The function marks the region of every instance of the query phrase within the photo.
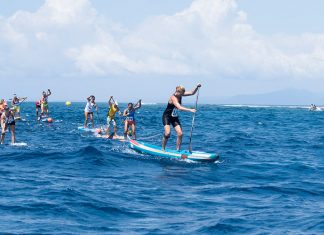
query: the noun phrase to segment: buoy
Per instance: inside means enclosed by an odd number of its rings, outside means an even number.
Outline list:
[[[70,106],[72,104],[71,101],[67,101],[65,102],[66,106]]]
[[[53,119],[51,118],[49,118],[47,119],[48,123],[52,123],[53,121]]]

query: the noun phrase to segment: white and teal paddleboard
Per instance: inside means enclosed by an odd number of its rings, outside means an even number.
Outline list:
[[[141,153],[149,155],[161,157],[165,158],[178,159],[186,159],[199,162],[214,162],[218,160],[219,156],[215,154],[208,153],[197,151],[190,152],[186,150],[182,150],[180,151],[168,149],[162,150],[162,148],[158,146],[153,145],[138,141],[134,140],[129,140],[130,146],[133,149]]]
[[[89,127],[85,128],[84,126],[80,126],[79,128],[78,126],[78,130],[82,132],[98,133],[102,132],[101,131],[101,129],[99,128],[87,128]]]

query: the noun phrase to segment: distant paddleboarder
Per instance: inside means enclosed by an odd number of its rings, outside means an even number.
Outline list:
[[[189,92],[185,92],[185,88],[182,86],[177,86],[175,92],[170,98],[167,105],[162,117],[162,121],[164,126],[164,134],[162,142],[162,148],[164,151],[168,140],[170,137],[170,132],[171,130],[170,125],[172,125],[176,131],[177,135],[176,149],[179,150],[181,146],[183,133],[178,114],[178,110],[182,111],[186,111],[194,113],[196,112],[196,109],[192,109],[186,108],[182,106],[182,97],[185,96],[190,96],[195,95],[198,90],[201,86],[201,84],[198,84],[194,90]]]
[[[141,103],[141,98],[135,105],[132,103],[128,103],[128,105],[126,109],[124,110],[123,115],[125,117],[124,130],[124,138],[126,141],[128,133],[129,126],[130,128],[131,126],[133,139],[136,139],[136,125],[135,116],[136,110],[140,109],[142,104]]]
[[[94,127],[93,115],[94,111],[97,111],[98,113],[98,107],[95,101],[95,96],[92,95],[87,98],[87,103],[84,110],[85,119],[84,124],[84,128],[88,128],[87,127],[88,118],[90,117],[90,121],[92,124],[93,129]]]
[[[7,105],[6,101],[3,99],[1,99],[0,102],[0,117],[1,115],[4,111],[4,110]]]
[[[14,95],[14,96],[11,103],[13,110],[15,114],[15,118],[19,119],[20,117],[20,107],[21,103],[27,99],[27,97],[20,98],[20,96],[18,99],[17,95]]]
[[[2,128],[1,134],[1,138],[0,143],[3,144],[4,142],[5,134],[7,129],[10,127],[11,137],[11,141],[13,145],[15,142],[15,124],[14,113],[12,110],[11,111],[7,105],[4,105],[4,109],[2,113],[0,118],[1,124],[1,130]]]
[[[36,113],[37,120],[40,120],[39,111],[41,108],[41,101],[40,100],[35,103]]]
[[[110,135],[110,124],[112,124],[114,129],[113,136],[114,137],[118,136],[117,135],[117,124],[115,118],[116,113],[119,112],[117,113],[121,116],[122,114],[119,108],[117,103],[114,99],[113,96],[111,96],[108,102],[109,108],[107,115],[107,122],[106,133],[109,137]]]
[[[311,111],[316,111],[318,109],[316,105],[315,104],[311,104],[310,108],[308,109]]]
[[[43,91],[41,101],[40,99],[41,103],[41,116],[43,116],[46,112],[46,116],[48,116],[49,111],[48,106],[48,97],[52,94],[49,88],[47,91],[48,92]]]

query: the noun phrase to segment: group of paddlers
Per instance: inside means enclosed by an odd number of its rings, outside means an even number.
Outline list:
[[[183,86],[177,86],[174,93],[170,97],[168,101],[167,106],[162,116],[162,121],[164,128],[164,133],[162,141],[162,149],[165,149],[168,139],[170,138],[171,126],[172,125],[177,134],[176,150],[180,150],[181,146],[183,133],[178,114],[178,111],[186,111],[195,113],[197,109],[192,109],[182,106],[182,97],[195,95],[198,90],[201,86],[199,83],[192,91],[187,92]],[[135,105],[132,103],[128,103],[127,107],[122,113],[119,108],[118,102],[114,100],[113,95],[109,99],[108,104],[109,108],[107,114],[105,134],[112,137],[117,136],[117,130],[116,113],[124,117],[124,138],[126,138],[131,128],[132,138],[136,139],[136,122],[135,118],[136,110],[140,109],[142,105],[141,99]],[[11,103],[11,109],[5,100],[0,100],[0,111],[2,132],[1,133],[1,144],[3,143],[6,131],[10,127],[12,143],[15,143],[15,120],[20,119],[20,105],[27,99],[26,97],[20,98],[15,95]],[[43,91],[41,99],[36,102],[36,115],[38,120],[44,116],[48,116],[49,111],[48,102],[48,97],[52,94],[49,88],[47,92]],[[85,120],[84,121],[84,127],[87,128],[88,121],[92,122],[92,127],[94,127],[93,118],[94,112],[98,112],[98,107],[95,101],[95,96],[92,95],[87,98],[87,102],[84,111]],[[110,135],[110,126],[113,125],[113,131]]]

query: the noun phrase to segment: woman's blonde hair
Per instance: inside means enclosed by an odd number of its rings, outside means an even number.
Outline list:
[[[176,91],[178,92],[185,93],[185,88],[182,86],[180,85],[176,87]]]

